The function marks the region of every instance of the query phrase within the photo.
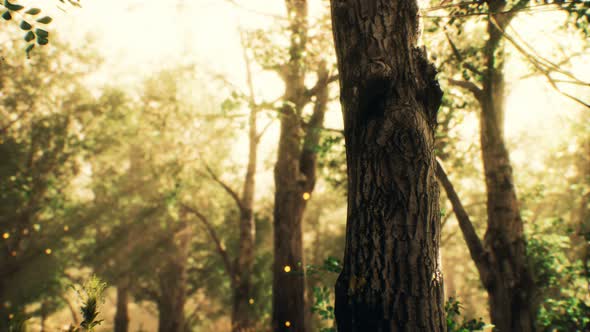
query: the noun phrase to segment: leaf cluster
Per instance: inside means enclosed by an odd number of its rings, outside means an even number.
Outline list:
[[[476,319],[468,319],[463,317],[461,321],[458,320],[461,318],[461,312],[463,308],[460,302],[455,298],[449,297],[444,307],[446,315],[447,331],[450,332],[469,332],[482,331],[489,328],[493,327],[493,325],[487,324],[484,322],[482,318]]]
[[[22,18],[19,25],[20,29],[24,31],[23,39],[28,43],[25,49],[27,57],[30,57],[30,53],[36,45],[42,46],[49,44],[49,32],[44,28],[35,26],[38,24],[47,25],[51,23],[53,19],[49,16],[43,16],[37,19],[37,17],[42,11],[40,8],[32,7],[24,11],[25,7],[19,4],[9,2],[8,0],[4,0],[2,5],[5,10],[2,15],[2,18],[7,21],[11,21],[15,16],[19,16]]]

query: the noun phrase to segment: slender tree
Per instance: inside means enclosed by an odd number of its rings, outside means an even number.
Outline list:
[[[255,236],[256,232],[254,218],[254,211],[258,149],[260,141],[267,127],[258,130],[258,115],[265,108],[265,104],[257,102],[252,74],[251,61],[243,32],[241,37],[246,73],[246,80],[248,91],[243,94],[249,110],[248,119],[248,159],[242,187],[241,194],[217,175],[211,167],[205,161],[205,171],[203,175],[219,185],[233,201],[239,213],[239,230],[238,249],[233,260],[223,245],[210,219],[204,213],[184,204],[184,209],[197,217],[215,244],[216,248],[223,262],[225,271],[229,277],[232,291],[232,309],[231,313],[232,331],[237,332],[253,331],[254,322],[250,311],[252,295],[251,275],[255,257]]]
[[[452,52],[451,65],[462,68],[464,79],[449,79],[448,83],[466,91],[476,100],[479,108],[481,154],[484,171],[487,200],[487,229],[483,240],[479,238],[470,219],[443,168],[439,164],[437,174],[450,200],[472,258],[476,266],[482,283],[488,294],[491,320],[498,331],[535,331],[535,321],[539,306],[540,292],[527,257],[525,236],[520,204],[516,192],[512,166],[504,133],[504,121],[506,110],[506,93],[504,68],[506,43],[509,43],[530,62],[535,70],[545,76],[550,84],[561,93],[579,103],[588,106],[585,102],[559,89],[552,74],[557,73],[578,84],[582,82],[547,59],[532,53],[506,31],[518,12],[528,10],[535,6],[528,0],[509,1],[503,0],[489,0],[482,3],[466,4],[451,11],[452,18],[460,32],[464,23],[461,15],[485,15],[483,27],[485,36],[483,45],[468,45],[463,48],[454,41],[449,33],[451,29],[445,28],[446,37]],[[576,3],[558,4],[562,10],[574,10],[568,7]]]
[[[425,51],[417,45],[419,34],[418,10],[417,1],[383,0],[331,0],[333,27],[340,79],[348,173],[348,214],[343,270],[337,281],[335,312],[338,331],[445,331],[443,286],[438,253],[440,240],[439,190],[435,174],[434,131],[442,93],[435,78],[436,70],[427,61]]]
[[[127,278],[122,278],[118,283],[116,289],[117,293],[116,294],[116,311],[114,319],[114,332],[127,332],[129,324],[129,318],[128,307],[129,282]]]

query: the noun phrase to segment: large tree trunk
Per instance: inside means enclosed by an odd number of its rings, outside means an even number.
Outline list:
[[[348,215],[343,269],[336,284],[336,318],[338,331],[445,331],[443,284],[438,254],[440,239],[439,191],[435,176],[434,130],[442,93],[435,79],[436,71],[427,63],[425,52],[417,47],[418,31],[418,9],[416,1],[396,0],[332,0],[332,21],[339,66],[348,170]]]
[[[121,280],[117,285],[117,290],[116,311],[114,319],[114,332],[127,332],[129,324],[128,303],[128,291],[129,285],[127,280]]]

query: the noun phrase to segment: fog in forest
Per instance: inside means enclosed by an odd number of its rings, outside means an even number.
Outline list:
[[[0,5],[0,332],[113,331],[117,332],[262,331],[531,331],[590,331],[590,2],[586,0],[541,1],[537,0],[430,1],[378,0],[118,0],[11,0]]]

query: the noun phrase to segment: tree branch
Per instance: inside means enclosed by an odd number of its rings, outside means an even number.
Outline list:
[[[439,161],[437,159],[436,172],[437,178],[445,190],[451,203],[465,241],[469,249],[470,255],[479,271],[481,278],[485,285],[487,284],[489,279],[488,262],[486,254],[481,241],[477,234],[473,225],[456,192],[453,186]]]
[[[476,68],[476,67],[469,63],[464,62],[463,56],[461,54],[459,50],[451,39],[449,34],[445,30],[445,34],[446,38],[450,45],[454,55],[459,63],[463,67],[469,70],[475,74],[478,75],[483,76],[483,73]]]
[[[330,77],[325,60],[321,62],[318,72],[318,79],[316,97],[313,113],[307,126],[300,159],[300,170],[305,175],[307,182],[307,190],[311,190],[315,184],[317,153],[317,145],[319,144],[320,134],[322,128],[327,107],[328,93],[328,81]]]
[[[203,159],[202,161],[207,172],[211,179],[220,185],[232,199],[233,199],[240,210],[241,212],[244,208],[241,199],[236,191],[233,189],[217,176],[215,173]]]
[[[317,95],[319,90],[323,88],[322,85],[328,85],[339,80],[339,76],[340,75],[337,74],[330,76],[325,80],[322,80],[319,78],[314,86],[306,91],[305,94],[307,98],[310,98]]]
[[[555,71],[568,77],[575,81],[579,82],[583,85],[589,84],[578,79],[573,75],[563,70],[558,66],[550,61],[538,55],[536,57],[523,48],[517,41],[508,34],[506,32],[495,19],[494,17],[490,17],[491,22],[501,32],[503,37],[507,39],[531,64],[545,76],[549,83],[557,92],[570,99],[590,109],[590,103],[587,103],[582,100],[559,89],[554,79],[550,74],[550,71]]]
[[[481,103],[483,99],[483,93],[482,89],[472,82],[452,79],[448,78],[450,79],[447,80],[450,85],[456,86],[461,88],[467,90],[472,93],[478,102]]]
[[[257,134],[256,139],[257,144],[261,139],[264,134],[271,126],[274,122],[273,120],[271,120],[260,130],[261,131]]]
[[[520,0],[511,8],[510,8],[509,12],[505,14],[506,16],[506,25],[509,24],[519,11],[521,11],[525,9],[530,2],[530,0]]]
[[[235,0],[227,0],[225,1],[233,5],[238,8],[240,8],[249,12],[259,15],[283,21],[287,21],[289,19],[286,17],[269,13],[263,12],[250,8],[244,6],[240,4]]]
[[[221,242],[213,226],[207,217],[197,210],[185,204],[181,203],[181,207],[186,211],[190,213],[195,215],[202,223],[206,229],[210,237],[213,241],[216,247],[217,251],[221,257],[223,261],[226,271],[230,277],[232,284],[234,279],[234,270],[231,261],[227,252]]]

